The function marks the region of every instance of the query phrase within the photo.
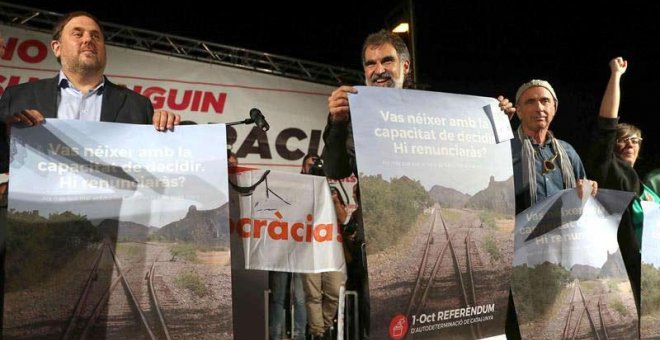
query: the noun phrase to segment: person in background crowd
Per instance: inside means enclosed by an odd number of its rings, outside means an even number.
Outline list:
[[[294,307],[293,311],[294,321],[294,327],[291,339],[296,340],[302,340],[306,339],[307,314],[305,307],[305,296],[302,283],[302,274],[298,273],[294,273],[271,271],[269,274],[269,284],[271,292],[271,298],[269,306],[269,339],[274,340],[281,340],[285,321],[285,306],[287,293],[293,285],[293,291]]]
[[[2,169],[2,159],[4,156],[0,158],[0,231],[0,284],[4,284],[4,263],[5,241],[6,211],[8,202],[7,199],[7,185],[9,177],[7,172]],[[5,39],[0,31],[0,58],[4,55],[5,49]],[[2,324],[2,307],[4,304],[4,294],[1,294],[4,290],[0,289],[0,306],[0,324]],[[4,138],[0,138],[0,150],[7,150],[6,141]]]
[[[313,339],[334,339],[333,330],[334,321],[338,308],[340,287],[343,284],[344,278],[342,273],[329,271],[320,273],[308,273],[302,274],[303,280],[303,287],[305,295],[305,303],[310,334]],[[303,158],[302,169],[301,173],[310,174],[313,168],[319,160],[319,156],[314,154],[308,154]]]
[[[646,175],[644,179],[644,184],[656,193],[656,194],[660,194],[660,167],[659,169],[655,169],[646,174]]]
[[[5,194],[7,190],[8,175],[5,171],[0,174],[0,210],[4,205],[6,208],[6,199]],[[5,51],[5,41],[2,32],[0,32],[0,59],[4,55]],[[0,147],[3,151],[7,149],[7,147],[3,145],[7,142],[3,139],[5,138],[0,138]]]
[[[4,55],[5,51],[5,47],[6,47],[4,38],[2,34],[2,32],[0,32],[0,57],[2,57]]]
[[[230,150],[228,148],[227,153],[227,157],[228,167],[237,167],[238,165],[238,159],[236,154]]]
[[[292,291],[289,289],[293,284],[294,314],[294,326],[292,339],[305,339],[308,314],[306,307],[306,292],[304,286],[307,274],[271,271],[269,274],[269,283],[272,296],[269,307],[269,329],[270,339],[281,339],[281,336],[285,318],[284,316],[287,291]],[[317,155],[308,154],[303,159],[301,169],[301,174],[307,174],[314,163],[318,159]]]
[[[338,222],[341,225],[347,222],[348,215],[347,206],[343,199],[341,194],[336,186],[331,186],[330,189],[331,193],[331,197],[333,201]]]

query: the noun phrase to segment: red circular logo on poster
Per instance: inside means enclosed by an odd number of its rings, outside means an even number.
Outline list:
[[[394,316],[391,321],[389,327],[389,334],[390,338],[394,340],[398,340],[403,339],[406,334],[408,330],[408,324],[406,316],[399,314]]]

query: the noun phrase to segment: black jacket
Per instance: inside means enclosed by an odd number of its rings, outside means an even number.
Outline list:
[[[643,190],[639,176],[634,168],[627,162],[616,156],[615,147],[617,132],[616,126],[619,118],[605,118],[599,117],[585,162],[585,168],[591,179],[597,181],[600,188],[632,192],[639,197]],[[617,235],[619,245],[632,287],[638,309],[640,305],[639,293],[641,280],[641,256],[640,252],[641,246],[638,242],[635,233],[631,213],[630,204],[622,216]]]
[[[57,118],[59,89],[58,83],[59,75],[53,78],[24,83],[7,88],[0,99],[0,135],[4,136],[0,140],[0,172],[7,172],[9,165],[9,148],[6,134],[5,119],[8,116],[26,109],[34,109],[40,111],[45,118]],[[153,116],[153,107],[149,99],[124,87],[119,86],[111,82],[106,78],[104,83],[101,116],[101,121],[140,124],[151,124]]]
[[[352,128],[350,120],[343,122],[332,122],[329,114],[326,126],[323,133],[323,138],[325,146],[322,156],[324,163],[324,170],[327,177],[333,179],[340,179],[348,177],[353,173],[358,176]]]

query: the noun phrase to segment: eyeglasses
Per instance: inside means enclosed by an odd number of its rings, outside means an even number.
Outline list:
[[[643,139],[644,138],[633,136],[629,137],[620,137],[616,139],[617,144],[625,145],[626,144],[629,142],[634,145],[640,145]]]

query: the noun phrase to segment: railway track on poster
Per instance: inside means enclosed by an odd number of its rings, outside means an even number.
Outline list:
[[[442,307],[446,309],[462,308],[470,306],[476,306],[479,302],[474,276],[475,268],[483,266],[476,246],[471,238],[470,231],[460,230],[450,230],[440,210],[435,208],[433,215],[431,225],[417,274],[414,287],[411,293],[406,313],[408,317],[419,315],[432,299],[431,296],[440,292],[451,292],[451,297],[442,298],[447,304]],[[481,338],[480,325],[469,325],[473,338]]]
[[[603,301],[603,296],[604,292],[598,291],[586,298],[579,281],[580,280],[576,279],[572,282],[573,288],[570,303],[562,335],[562,339],[579,339],[588,338],[602,340],[607,340],[618,337],[612,337],[612,330],[609,326],[612,322],[607,306]]]
[[[156,266],[161,249],[150,264],[146,276],[143,273],[147,263],[146,258],[139,258],[131,263],[123,264],[117,255],[111,241],[106,240],[100,245],[97,255],[91,267],[90,272],[64,333],[61,339],[93,339],[98,332],[115,335],[119,338],[166,339],[171,339],[166,321],[161,309],[161,304],[157,295],[154,282]],[[112,306],[120,306],[111,310],[109,305],[112,300]]]

